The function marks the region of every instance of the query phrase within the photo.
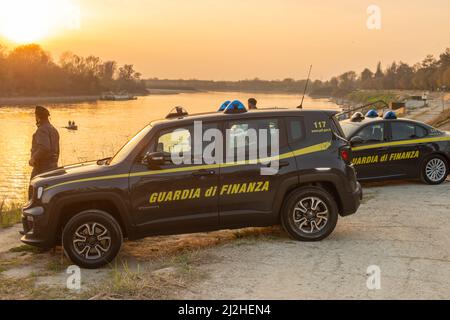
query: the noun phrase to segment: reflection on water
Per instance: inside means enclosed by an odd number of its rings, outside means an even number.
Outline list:
[[[64,165],[111,156],[129,139],[139,130],[151,121],[165,116],[173,106],[182,105],[191,113],[214,111],[226,100],[239,99],[244,102],[252,95],[258,100],[258,107],[285,107],[294,108],[299,104],[300,98],[294,95],[275,94],[217,93],[206,92],[171,95],[156,95],[141,97],[137,100],[120,102],[102,101],[91,103],[46,105],[51,111],[51,121],[60,133],[61,152],[59,164]],[[30,153],[32,135],[35,130],[34,107],[7,106],[0,108],[0,204],[3,199],[10,201],[24,201],[31,170],[28,164]],[[314,100],[306,98],[303,105],[305,109],[337,109],[336,105],[326,100]],[[78,125],[78,131],[71,131],[64,128],[69,120],[74,120]]]

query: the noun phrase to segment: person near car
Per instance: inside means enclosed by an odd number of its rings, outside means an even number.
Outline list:
[[[248,101],[248,109],[251,110],[257,109],[257,100],[254,98],[249,98]]]
[[[31,156],[28,164],[33,168],[31,175],[32,178],[39,174],[57,168],[60,150],[59,143],[59,133],[49,121],[50,114],[49,110],[41,106],[36,106],[35,111],[35,116],[37,129],[33,135],[32,140]]]

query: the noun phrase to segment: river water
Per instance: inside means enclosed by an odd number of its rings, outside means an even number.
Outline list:
[[[187,109],[189,113],[213,111],[217,109],[223,101],[238,99],[244,102],[251,96],[258,100],[258,107],[282,107],[295,108],[299,103],[299,97],[295,95],[275,94],[220,92],[204,92],[200,93],[185,93],[170,95],[151,95],[131,101],[102,101],[87,103],[66,104],[62,103],[46,105],[51,113],[51,121],[60,133],[60,143],[61,151],[59,165],[64,165],[107,157],[112,155],[129,139],[138,131],[152,120],[163,118],[173,106],[181,105]],[[1,106],[0,111],[0,204],[4,199],[8,202],[19,202],[25,199],[31,168],[28,164],[30,153],[32,135],[35,131],[34,108],[22,106]],[[325,99],[311,99],[306,97],[303,105],[305,109],[338,109],[337,105]],[[75,120],[78,126],[78,131],[71,131],[64,128],[69,120]]]

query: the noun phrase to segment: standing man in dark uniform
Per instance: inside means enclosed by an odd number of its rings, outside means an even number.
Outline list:
[[[32,140],[31,157],[28,164],[33,167],[31,178],[41,173],[55,169],[58,163],[60,149],[59,148],[59,134],[58,132],[49,121],[50,112],[45,108],[40,106],[36,106],[35,113],[37,129],[33,136]]]

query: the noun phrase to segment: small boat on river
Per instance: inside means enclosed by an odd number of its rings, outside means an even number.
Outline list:
[[[65,128],[69,130],[78,130],[78,126],[76,125],[72,125],[74,126],[66,126]]]
[[[78,125],[75,124],[75,121],[68,121],[68,125],[63,128],[65,128],[69,130],[78,130]]]
[[[138,98],[126,92],[112,93],[114,92],[107,92],[109,93],[101,94],[103,95],[99,98],[102,100],[109,101],[120,101],[135,100]]]

